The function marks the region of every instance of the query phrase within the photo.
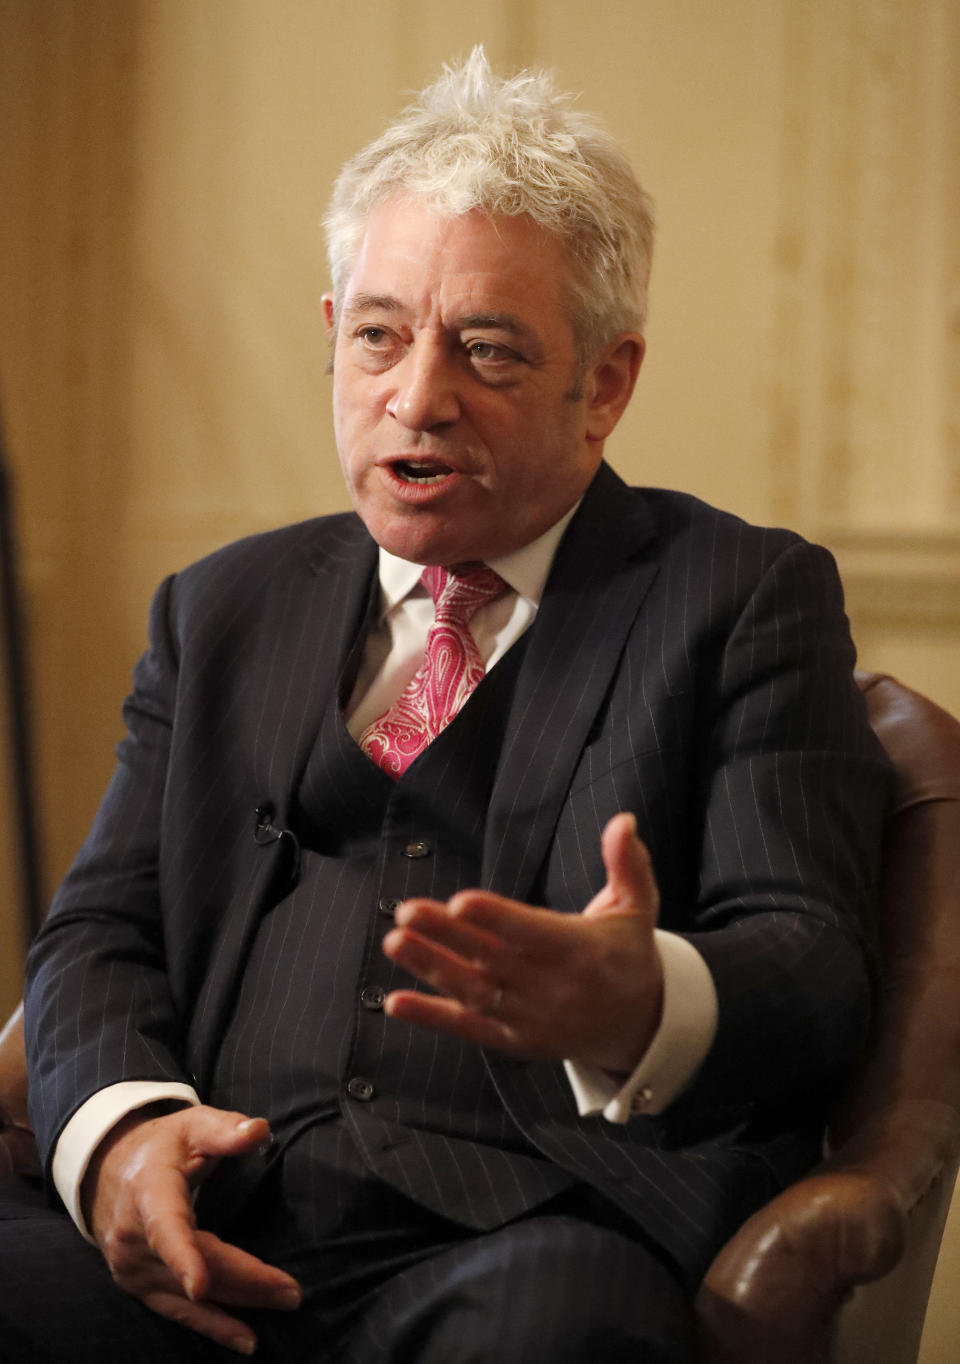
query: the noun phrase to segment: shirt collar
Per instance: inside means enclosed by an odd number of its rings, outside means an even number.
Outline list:
[[[516,593],[538,608],[560,539],[580,504],[580,499],[562,518],[534,541],[504,556],[490,560],[488,566],[497,572]],[[381,546],[379,550],[379,577],[381,589],[382,617],[409,595],[419,583],[424,567],[393,555]]]

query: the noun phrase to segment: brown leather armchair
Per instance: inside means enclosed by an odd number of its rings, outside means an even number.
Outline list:
[[[859,676],[872,724],[899,773],[899,796],[886,830],[880,919],[882,990],[869,1050],[829,1128],[827,1155],[820,1166],[752,1217],[720,1253],[704,1280],[697,1301],[703,1361],[710,1364],[910,1364],[915,1360],[940,1239],[960,1155],[960,722],[887,676]],[[38,1168],[27,1114],[22,1012],[18,1010],[0,1035],[0,1170],[34,1176]]]
[[[859,675],[872,724],[899,773],[898,799],[886,827],[879,922],[882,988],[869,1049],[828,1131],[827,1155],[819,1167],[755,1214],[723,1249],[706,1276],[697,1299],[703,1358],[711,1364],[907,1364],[916,1360],[929,1291],[960,1154],[960,724],[937,706],[886,676]]]

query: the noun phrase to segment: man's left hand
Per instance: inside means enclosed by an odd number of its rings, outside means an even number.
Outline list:
[[[569,1059],[625,1076],[636,1066],[656,1033],[662,1010],[662,969],[653,938],[659,899],[648,851],[637,837],[634,816],[622,812],[608,822],[601,840],[607,883],[579,915],[536,908],[481,890],[463,891],[444,903],[427,899],[408,899],[397,909],[396,926],[386,937],[382,948],[387,956],[432,987],[436,995],[401,989],[388,995],[384,1008],[390,1016],[453,1034],[465,1040],[527,1058]]]

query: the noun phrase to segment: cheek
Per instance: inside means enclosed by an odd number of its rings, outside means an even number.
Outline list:
[[[353,387],[347,383],[341,383],[334,388],[332,409],[336,436],[341,445],[341,456],[346,460],[352,453],[350,447],[357,434],[362,428],[364,424],[365,409],[359,400],[359,396]]]
[[[341,467],[347,483],[352,486],[356,476],[358,460],[358,431],[357,414],[348,398],[342,392],[334,394],[332,409],[334,433]]]
[[[333,395],[333,410],[335,422],[345,430],[360,430],[373,424],[382,413],[385,403],[378,386],[370,378],[360,379],[351,376],[335,381]]]

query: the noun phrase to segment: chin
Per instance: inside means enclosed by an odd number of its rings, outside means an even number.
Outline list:
[[[474,551],[466,551],[461,548],[434,544],[432,541],[413,543],[407,538],[399,542],[388,540],[377,541],[395,556],[423,566],[437,565],[449,567],[461,563],[482,559],[486,557]]]
[[[368,530],[379,545],[397,557],[422,565],[444,565],[459,561],[455,551],[452,559],[448,550],[449,541],[427,534],[414,534],[409,531],[403,532],[368,525]]]
[[[450,525],[429,524],[426,517],[396,517],[377,515],[365,516],[361,509],[361,516],[370,534],[379,545],[397,557],[422,565],[448,565],[484,557],[473,550],[464,547],[463,540]]]

